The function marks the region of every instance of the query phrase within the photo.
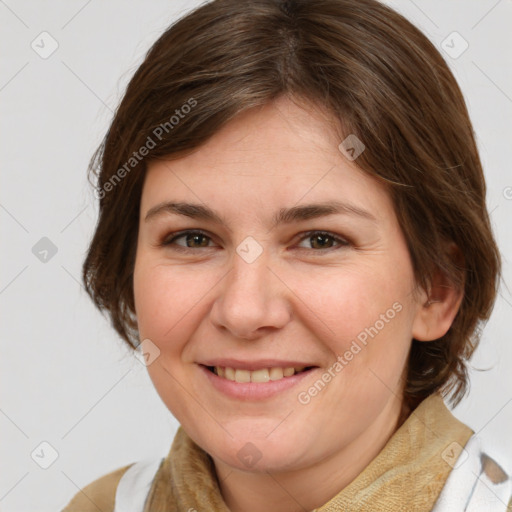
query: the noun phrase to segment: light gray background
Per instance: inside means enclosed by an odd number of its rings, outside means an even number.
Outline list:
[[[0,78],[2,181],[0,191],[0,214],[3,248],[0,270],[0,302],[2,310],[0,371],[2,382],[0,425],[2,431],[0,501],[1,511],[53,511],[62,508],[81,487],[102,475],[138,459],[166,454],[178,425],[155,393],[144,367],[127,350],[104,319],[92,306],[80,284],[81,263],[96,220],[97,209],[85,176],[88,160],[105,132],[124,87],[151,44],[177,16],[200,2],[170,1],[70,1],[0,0],[2,59]],[[488,183],[488,205],[504,259],[504,282],[510,282],[512,187],[511,159],[512,69],[510,30],[512,23],[511,0],[445,1],[396,0],[388,2],[423,30],[438,47],[455,30],[468,42],[469,48],[456,59],[444,53],[464,92],[474,125]],[[470,394],[454,413],[485,438],[504,467],[512,473],[512,394],[510,326],[512,296],[504,286],[473,363]],[[31,48],[32,40],[41,47],[39,34],[46,30],[60,46],[45,60]],[[31,249],[42,237],[48,237],[59,251],[46,262],[39,261]],[[59,456],[48,469],[42,469],[30,456],[42,463],[51,461],[51,449],[39,446],[44,440],[52,445]],[[461,50],[461,40],[450,38],[451,52]],[[51,48],[47,38],[43,47]]]

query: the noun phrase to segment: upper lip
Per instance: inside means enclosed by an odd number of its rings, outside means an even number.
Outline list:
[[[232,367],[230,368],[247,370],[251,371],[265,368],[278,367],[284,368],[295,367],[293,368],[302,367],[317,366],[308,362],[294,360],[270,359],[263,359],[251,361],[226,358],[216,358],[214,359],[205,360],[198,363],[205,366]]]

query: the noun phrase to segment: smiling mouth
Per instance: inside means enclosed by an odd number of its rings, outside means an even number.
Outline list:
[[[275,381],[288,378],[296,374],[305,372],[314,368],[314,366],[300,367],[278,367],[264,368],[252,371],[243,369],[236,369],[231,367],[211,366],[205,366],[209,371],[224,379],[241,383],[246,383],[250,382],[263,383],[271,381]]]

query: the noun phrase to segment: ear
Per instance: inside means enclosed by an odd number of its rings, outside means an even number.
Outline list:
[[[440,338],[446,334],[453,322],[462,302],[464,285],[462,283],[461,289],[457,289],[442,271],[438,269],[435,273],[432,280],[428,291],[421,290],[418,300],[418,308],[413,323],[412,334],[413,338],[419,341],[432,341]],[[459,267],[463,267],[463,257],[459,249],[455,244],[451,243],[447,249],[448,253],[452,259]]]

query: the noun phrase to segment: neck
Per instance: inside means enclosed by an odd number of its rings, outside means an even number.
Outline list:
[[[224,500],[231,512],[266,512],[270,510],[279,510],[283,512],[302,512],[320,507],[330,500],[354,480],[379,453],[393,434],[398,429],[408,416],[408,409],[400,399],[394,399],[389,401],[385,408],[372,424],[348,445],[341,450],[307,467],[291,471],[275,471],[271,469],[264,472],[250,472],[231,467],[219,460],[214,459],[215,468],[221,492]]]

